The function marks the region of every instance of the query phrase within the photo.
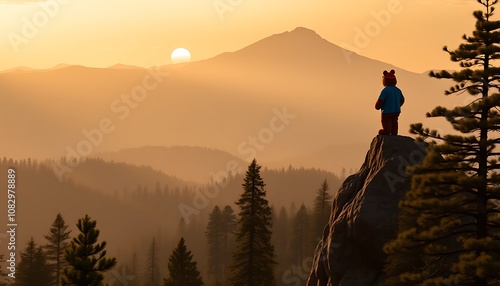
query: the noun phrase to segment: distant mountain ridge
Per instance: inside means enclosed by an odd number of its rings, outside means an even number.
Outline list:
[[[131,65],[121,64],[119,63],[108,67],[108,69],[145,69],[142,67]]]
[[[150,167],[111,162],[106,162],[100,159],[89,159],[82,162],[61,181],[49,164],[29,159],[20,161],[3,158],[0,162],[0,172],[7,173],[8,168],[14,168],[19,179],[16,185],[19,191],[15,197],[19,202],[17,209],[17,220],[23,223],[16,235],[19,243],[24,243],[33,235],[37,241],[43,241],[42,235],[45,234],[56,214],[60,212],[73,230],[76,220],[87,214],[98,221],[100,229],[104,229],[102,238],[108,241],[113,250],[122,249],[130,249],[130,244],[161,228],[171,233],[175,232],[182,217],[179,207],[182,203],[199,210],[201,215],[192,218],[199,220],[206,217],[215,205],[223,206],[228,204],[233,206],[242,192],[243,174],[232,175],[217,196],[211,196],[206,205],[195,204],[194,198],[199,198],[198,190],[207,186],[193,185],[164,174]],[[330,172],[314,169],[290,168],[278,170],[263,169],[262,174],[267,186],[268,198],[276,211],[283,207],[292,210],[302,203],[310,206],[321,183],[327,178],[330,185],[330,193],[334,194],[339,184],[339,178]],[[1,204],[0,211],[7,212],[7,204]]]
[[[238,165],[241,172],[245,169],[248,163],[237,157],[227,152],[219,150],[202,147],[184,146],[163,147],[159,146],[144,146],[146,147],[124,149],[119,151],[96,154],[96,156],[107,161],[118,162],[125,162],[137,165],[143,165],[150,166],[154,169],[159,170],[166,174],[189,181],[200,183],[207,183],[221,171],[226,171],[229,165]]]
[[[82,161],[73,169],[65,174],[64,178],[71,181],[109,196],[122,196],[125,189],[131,192],[141,188],[145,191],[150,192],[155,192],[158,188],[163,191],[166,185],[171,190],[182,190],[199,186],[198,183],[183,180],[180,178],[173,176],[147,165],[135,165],[130,163],[120,162],[108,162],[98,158],[89,158]]]
[[[407,99],[400,120],[401,133],[405,134],[410,123],[426,120],[425,112],[437,105],[445,105],[445,97],[441,95],[448,83],[431,79],[422,74],[412,73],[382,62],[351,53],[327,41],[310,29],[298,28],[292,31],[273,35],[234,52],[222,54],[210,59],[189,63],[181,66],[169,65],[157,69],[113,68],[104,69],[71,66],[55,70],[20,73],[0,73],[0,84],[4,103],[0,107],[0,127],[7,134],[13,134],[17,138],[3,143],[2,155],[17,158],[58,158],[67,154],[68,148],[76,149],[79,143],[88,141],[83,132],[98,129],[100,120],[109,119],[114,129],[103,137],[102,143],[92,146],[91,155],[100,153],[144,146],[204,146],[225,151],[248,159],[241,149],[251,150],[261,164],[273,163],[273,167],[293,165],[311,167],[312,162],[319,160],[317,165],[337,173],[342,167],[355,168],[363,161],[362,142],[369,140],[379,129],[379,114],[372,106],[381,89],[381,72],[385,69],[396,68],[399,84]],[[269,128],[274,121],[276,109],[295,115],[278,133]],[[346,145],[359,147],[351,153],[343,152],[341,148]],[[326,148],[331,151],[311,156]],[[145,82],[154,88],[145,89]]]

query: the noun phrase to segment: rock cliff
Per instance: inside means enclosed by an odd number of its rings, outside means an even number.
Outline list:
[[[307,286],[371,286],[378,285],[383,278],[383,267],[386,256],[383,251],[383,245],[395,236],[397,228],[397,216],[399,212],[398,204],[410,187],[411,177],[406,167],[422,162],[425,152],[425,145],[416,143],[411,137],[395,136],[378,136],[373,139],[365,160],[358,173],[352,175],[346,179],[333,200],[329,223],[325,227],[322,238],[315,251],[313,264]]]

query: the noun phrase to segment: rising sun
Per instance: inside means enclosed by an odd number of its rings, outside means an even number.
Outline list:
[[[191,60],[191,55],[189,51],[187,49],[183,48],[176,48],[171,54],[171,59],[172,63],[177,64],[177,63],[188,62]]]

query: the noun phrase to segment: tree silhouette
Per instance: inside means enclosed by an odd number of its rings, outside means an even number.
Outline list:
[[[208,245],[208,274],[215,279],[216,283],[223,281],[227,267],[230,261],[230,251],[233,246],[233,236],[236,224],[236,217],[233,210],[230,206],[225,206],[222,212],[219,207],[215,206],[209,216],[209,220],[205,234],[206,234]]]
[[[243,285],[247,286],[262,285],[274,285],[274,267],[275,263],[274,248],[271,242],[272,229],[271,210],[265,197],[267,192],[264,189],[265,184],[260,175],[260,167],[254,159],[248,168],[243,186],[244,191],[236,204],[240,207],[238,225],[238,229],[236,235],[236,249],[233,255],[233,259],[231,267],[232,272],[230,280],[233,285]]]
[[[158,259],[159,258],[157,252],[157,247],[154,236],[151,245],[149,249],[148,255],[147,272],[146,270],[147,276],[146,286],[156,286],[160,285],[160,275]]]
[[[313,222],[314,230],[314,236],[313,243],[316,244],[316,238],[322,235],[323,230],[329,219],[330,212],[331,208],[331,204],[332,196],[328,192],[329,186],[326,178],[316,192],[316,196],[314,200],[313,214],[314,224]]]
[[[72,240],[69,247],[65,252],[65,258],[69,265],[69,268],[64,269],[62,279],[62,285],[95,286],[101,285],[103,278],[102,273],[112,268],[117,262],[115,258],[106,258],[106,248],[107,242],[97,243],[100,232],[96,227],[96,221],[91,219],[88,215],[78,220],[77,227],[80,232],[77,237]]]
[[[46,286],[53,285],[54,279],[50,266],[47,262],[45,254],[42,247],[37,245],[32,237],[28,243],[24,251],[20,253],[21,259],[18,266],[14,285],[19,286],[30,286],[34,285],[41,286]]]
[[[193,260],[193,256],[190,251],[187,250],[185,243],[184,238],[181,238],[176,248],[173,252],[169,258],[168,268],[169,272],[169,278],[164,280],[164,286],[199,286],[203,285],[203,282],[200,273],[197,268],[197,262]]]
[[[493,66],[500,57],[500,21],[491,21],[496,1],[480,0],[479,3],[484,7],[484,11],[475,11],[476,25],[472,36],[462,36],[465,42],[453,51],[443,48],[449,54],[452,61],[460,64],[461,70],[452,73],[445,71],[429,73],[432,77],[450,79],[454,80],[457,84],[446,91],[446,95],[468,93],[472,98],[464,105],[450,109],[439,106],[426,115],[430,117],[444,117],[459,134],[455,135],[442,135],[435,131],[424,128],[420,123],[411,125],[411,131],[421,136],[420,140],[432,138],[428,153],[422,165],[416,167],[413,179],[412,187],[401,204],[402,212],[398,237],[385,247],[390,256],[387,267],[388,285],[444,285],[446,281],[459,281],[461,285],[474,285],[479,286],[498,285],[500,268],[500,208],[498,203],[500,199],[499,153],[494,150],[500,139],[496,133],[500,128],[499,108],[500,104],[500,68]]]
[[[292,230],[291,234],[290,251],[292,262],[298,265],[302,265],[305,258],[309,256],[313,253],[311,247],[309,240],[310,236],[309,234],[310,230],[310,218],[306,208],[304,204],[302,204],[295,216],[293,220]]]
[[[219,207],[216,205],[213,210],[209,215],[209,219],[206,232],[205,233],[207,238],[208,246],[208,273],[209,277],[214,277],[217,282],[222,278],[222,265],[223,243],[222,222],[222,213]]]
[[[290,224],[288,215],[287,211],[285,207],[281,207],[279,213],[273,212],[273,229],[272,242],[275,247],[275,251],[277,262],[279,266],[276,273],[277,273],[287,267],[290,260],[287,254],[289,248],[290,232],[289,226]]]
[[[68,245],[67,239],[69,241],[71,231],[67,230],[69,226],[65,224],[64,219],[60,213],[58,213],[49,231],[49,234],[43,237],[49,242],[44,246],[47,260],[53,266],[54,270],[54,274],[56,285],[59,285],[61,276],[62,270],[67,264],[64,258],[64,252]]]
[[[237,219],[234,211],[230,205],[226,205],[222,211],[221,216],[222,221],[221,227],[223,244],[222,242],[223,247],[222,251],[222,274],[224,278],[226,274],[226,269],[229,267],[231,259],[231,253],[234,247],[234,237],[236,229],[236,223]]]

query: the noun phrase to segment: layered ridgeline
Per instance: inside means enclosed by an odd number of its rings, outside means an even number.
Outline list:
[[[407,170],[409,166],[420,163],[425,155],[425,146],[417,144],[412,138],[400,136],[378,136],[373,139],[365,160],[358,173],[348,177],[340,188],[332,203],[332,208],[329,221],[323,232],[323,236],[316,249],[312,269],[307,284],[309,286],[338,286],[342,285],[357,286],[367,286],[378,285],[383,279],[383,269],[386,258],[383,249],[384,244],[396,236],[399,208],[399,203],[410,188],[411,182],[411,176]]]
[[[155,69],[146,69],[120,65],[106,68],[61,65],[49,70],[13,71],[0,73],[2,96],[0,128],[6,134],[14,134],[16,139],[3,142],[0,156],[15,158],[55,159],[65,156],[93,157],[100,153],[147,146],[200,146],[219,149],[234,154],[248,162],[257,157],[260,163],[271,168],[293,166],[315,167],[338,172],[343,168],[357,168],[363,159],[364,144],[374,136],[379,128],[379,113],[372,106],[382,87],[381,80],[382,70],[396,68],[399,87],[403,90],[407,101],[400,119],[402,127],[414,122],[426,122],[421,110],[430,110],[446,99],[435,95],[448,87],[449,83],[430,79],[426,74],[413,73],[348,51],[324,39],[314,31],[304,28],[298,28],[291,31],[270,36],[237,51],[222,54],[209,59],[178,65],[168,65]]]

